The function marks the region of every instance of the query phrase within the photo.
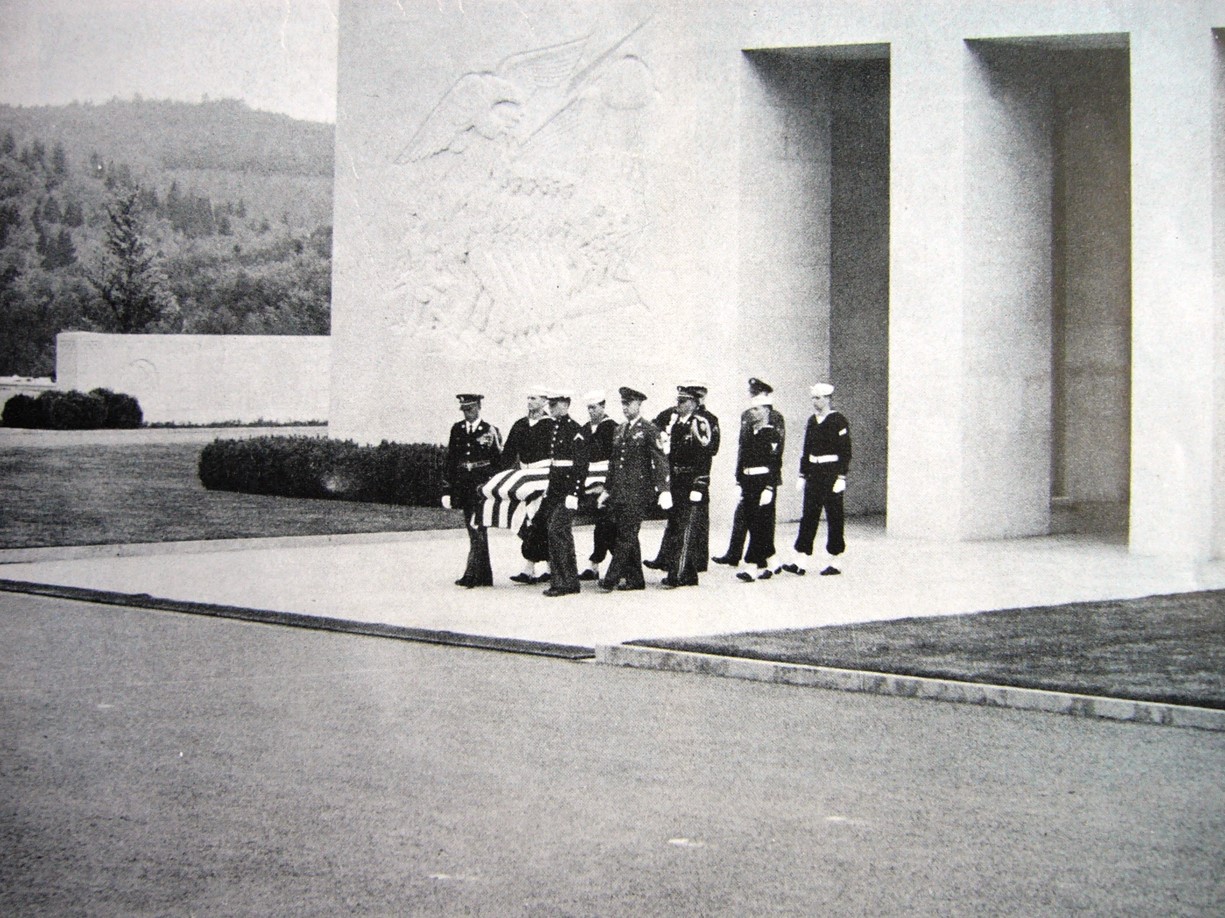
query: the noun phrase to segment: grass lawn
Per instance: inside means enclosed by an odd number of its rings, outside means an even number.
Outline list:
[[[808,629],[638,642],[642,645],[746,658],[1067,691],[1077,693],[1225,708],[1225,590],[1136,599],[1077,603],[1057,606]]]
[[[0,548],[176,541],[459,528],[459,514],[439,509],[251,495],[205,490],[195,471],[201,444],[135,444],[0,449]]]

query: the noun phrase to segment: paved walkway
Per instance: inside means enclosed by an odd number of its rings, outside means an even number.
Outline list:
[[[593,647],[640,639],[807,627],[1221,588],[1225,588],[1225,563],[1203,564],[1130,556],[1124,546],[1077,535],[952,545],[889,538],[878,524],[852,520],[843,577],[781,575],[768,582],[741,583],[727,569],[712,565],[699,587],[667,591],[655,585],[656,574],[645,592],[604,594],[588,584],[580,596],[545,599],[541,588],[511,584],[507,576],[519,569],[518,538],[506,531],[490,532],[496,587],[467,591],[452,584],[462,569],[467,543],[463,531],[350,536],[0,552],[0,578],[162,598],[527,641]],[[644,552],[654,552],[662,529],[658,524],[643,528]],[[581,556],[590,546],[590,528],[576,533]],[[779,544],[794,539],[794,525],[779,525]],[[711,542],[718,549],[724,533],[716,529]]]

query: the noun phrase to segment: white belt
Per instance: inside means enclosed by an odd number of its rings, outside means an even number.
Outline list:
[[[552,463],[551,459],[545,459],[539,460],[525,464],[524,468],[534,468],[549,467]]]
[[[767,467],[749,467],[742,469],[742,474],[747,475],[761,475],[768,474],[771,470]]]
[[[599,460],[601,461],[590,462],[588,468],[589,472],[607,472],[609,469],[609,460]]]
[[[552,467],[572,467],[574,464],[573,460],[555,459],[551,461]]]
[[[812,455],[810,454],[808,458],[810,462],[818,464],[824,464],[836,462],[839,460],[839,456],[831,454],[821,455]]]

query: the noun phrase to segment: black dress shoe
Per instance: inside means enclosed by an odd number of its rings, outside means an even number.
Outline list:
[[[577,588],[573,589],[561,589],[551,586],[542,593],[543,596],[552,598],[553,597],[578,594],[581,591]]]
[[[739,559],[732,557],[729,555],[712,557],[711,560],[717,564],[733,566],[739,563]]]
[[[631,584],[624,582],[615,587],[617,591],[639,591],[645,589],[645,584]]]
[[[463,587],[467,587],[472,585],[468,579],[463,576],[455,581],[455,585]]]
[[[534,578],[531,582],[535,584],[546,583],[551,581],[551,572],[546,572]]]
[[[514,582],[521,584],[530,584],[534,582],[533,575],[522,572],[518,574],[512,575],[509,579]]]
[[[583,571],[578,577],[579,580],[584,581],[594,581],[598,580],[598,573],[593,569],[590,568]]]
[[[761,570],[758,576],[757,580],[767,580],[773,578],[773,573],[769,568]]]
[[[664,570],[667,566],[664,562],[657,560],[651,560],[647,561],[642,561],[642,567],[653,570]]]
[[[605,581],[598,581],[598,587],[601,592],[607,593],[619,588]]]
[[[841,571],[835,567],[832,566],[828,566],[819,573],[822,576],[841,575]]]
[[[752,575],[745,571],[742,571],[736,574],[737,579],[747,583],[751,583],[755,580]]]
[[[664,588],[675,588],[681,584],[669,575],[662,579],[660,583]]]

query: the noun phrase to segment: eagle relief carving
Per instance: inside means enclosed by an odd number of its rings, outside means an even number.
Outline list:
[[[564,341],[563,330],[588,321],[596,327],[611,316],[646,310],[634,282],[635,264],[648,224],[642,155],[644,120],[656,94],[651,72],[631,44],[646,22],[614,41],[600,45],[589,37],[511,55],[490,71],[463,74],[437,104],[393,161],[405,171],[404,256],[391,291],[393,310],[413,338],[430,338],[430,352],[515,357],[549,343]]]

